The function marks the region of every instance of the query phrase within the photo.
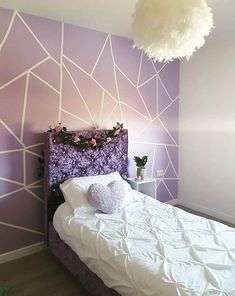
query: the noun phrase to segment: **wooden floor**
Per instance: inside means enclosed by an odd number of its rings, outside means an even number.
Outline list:
[[[8,296],[90,296],[57,259],[47,250],[40,252],[11,262],[5,263],[0,265],[0,286],[2,284],[10,288]],[[218,219],[200,213],[179,205],[175,205],[178,207],[191,213],[213,219],[218,221]],[[219,220],[221,222],[235,228],[235,225]]]
[[[65,268],[48,250],[45,250],[29,256],[6,263],[0,265],[0,283],[9,288],[8,296],[90,296]]]

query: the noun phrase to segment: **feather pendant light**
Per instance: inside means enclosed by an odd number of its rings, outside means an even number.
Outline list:
[[[137,0],[136,9],[133,15],[132,32],[136,48],[142,49],[151,58],[155,60],[167,62],[177,58],[185,57],[189,59],[195,51],[203,45],[205,41],[205,36],[208,36],[213,26],[213,19],[211,9],[204,0]]]

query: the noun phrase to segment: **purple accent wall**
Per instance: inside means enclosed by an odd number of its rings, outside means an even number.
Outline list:
[[[0,8],[0,153],[0,254],[19,248],[34,244],[43,240],[43,205],[42,182],[38,177],[36,169],[38,165],[37,158],[43,149],[43,140],[42,133],[52,124],[60,121],[71,130],[90,129],[95,126],[101,128],[111,128],[117,121],[122,122],[129,132],[129,176],[135,176],[134,155],[149,155],[149,161],[146,169],[148,177],[156,177],[157,169],[163,169],[164,175],[158,181],[157,195],[159,200],[166,201],[177,197],[178,149],[179,61],[167,64],[155,63],[146,57],[141,51],[132,48],[132,42],[125,38],[49,20]]]

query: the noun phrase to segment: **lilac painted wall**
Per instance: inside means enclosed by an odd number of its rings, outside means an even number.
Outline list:
[[[158,180],[157,194],[159,200],[166,201],[177,197],[178,145],[178,106],[179,84],[179,61],[168,64],[153,63],[140,51],[132,48],[132,43],[127,39],[87,29],[61,23],[0,8],[0,176],[0,254],[42,241],[43,237],[43,213],[42,180],[38,179],[36,170],[38,157],[43,148],[42,132],[47,130],[49,124],[60,121],[70,129],[89,129],[94,126],[110,128],[118,121],[123,122],[125,128],[129,129],[130,176],[136,175],[132,155],[149,155],[149,161],[147,165],[147,175],[155,178],[157,169],[164,169],[164,176]]]

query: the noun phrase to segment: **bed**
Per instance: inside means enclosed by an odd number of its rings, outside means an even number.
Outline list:
[[[95,211],[74,211],[64,200],[58,185],[71,177],[108,174],[117,170],[124,179],[127,177],[128,158],[128,135],[127,130],[122,130],[119,137],[115,138],[114,142],[101,149],[79,151],[68,145],[53,142],[53,136],[50,132],[47,136],[45,155],[45,184],[46,224],[47,240],[49,248],[78,279],[92,295],[158,296],[187,295],[235,295],[235,230],[222,224],[200,217],[192,215],[174,207],[159,202],[145,195],[132,191],[133,201],[121,211],[112,215],[108,215]]]

